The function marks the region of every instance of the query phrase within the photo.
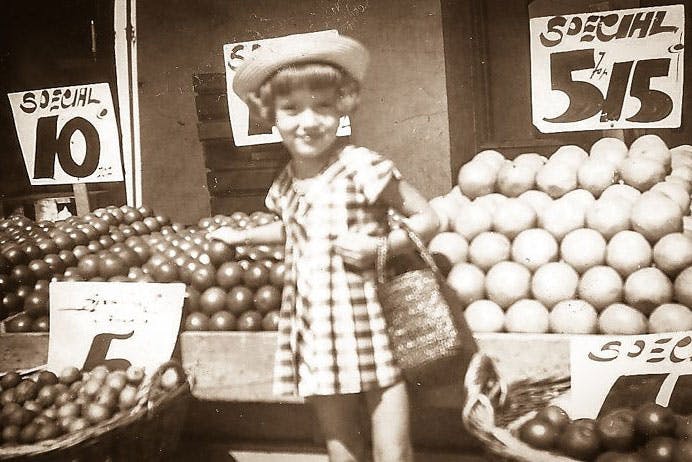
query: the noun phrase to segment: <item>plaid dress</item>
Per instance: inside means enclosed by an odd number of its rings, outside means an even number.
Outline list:
[[[307,182],[293,178],[290,162],[270,187],[266,200],[267,207],[281,216],[286,232],[285,264],[287,268],[278,325],[278,343],[275,357],[273,389],[275,394],[308,396],[353,393],[394,384],[400,379],[401,373],[392,356],[381,307],[376,296],[375,269],[362,270],[349,267],[334,250],[333,243],[340,234],[349,231],[364,232],[374,236],[382,236],[388,232],[387,208],[376,200],[392,177],[399,178],[399,174],[392,162],[365,148],[347,146],[338,152],[325,170]]]

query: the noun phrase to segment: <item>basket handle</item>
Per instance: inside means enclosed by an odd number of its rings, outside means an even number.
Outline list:
[[[406,231],[408,237],[411,241],[427,266],[431,269],[436,276],[444,280],[444,276],[432,256],[423,242],[422,238],[413,230],[403,217],[395,213],[389,214],[400,228]],[[388,257],[388,239],[385,235],[380,240],[377,250],[376,267],[377,279],[379,284],[384,284],[386,281],[386,264]]]

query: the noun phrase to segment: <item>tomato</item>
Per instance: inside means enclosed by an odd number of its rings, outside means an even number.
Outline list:
[[[232,247],[221,241],[217,240],[210,241],[206,251],[208,254],[211,262],[216,268],[226,262],[231,261],[234,257],[234,252]]]
[[[266,331],[278,331],[279,314],[279,310],[274,310],[265,314],[262,320],[262,329]]]
[[[21,285],[16,288],[15,293],[22,301],[22,304],[24,301],[29,295],[33,290],[31,286],[25,285]]]
[[[104,249],[102,245],[101,245],[99,241],[95,240],[96,241],[90,241],[86,246],[90,253],[96,253]]]
[[[269,282],[269,270],[261,263],[256,262],[250,264],[243,274],[243,280],[246,285],[251,288],[257,288],[263,286]]]
[[[536,413],[535,418],[545,420],[553,425],[553,427],[557,429],[558,432],[563,430],[570,422],[570,418],[564,410],[557,406],[554,405],[550,405],[543,408]]]
[[[7,316],[20,310],[22,306],[22,299],[14,293],[10,292],[3,295],[1,302],[3,312],[3,316]]]
[[[43,255],[42,250],[38,246],[33,243],[26,243],[19,248],[26,254],[28,260],[40,259]]]
[[[142,264],[147,261],[150,257],[151,253],[149,246],[143,243],[139,243],[131,246],[130,249],[137,254],[140,264]]]
[[[12,269],[10,273],[10,277],[14,280],[17,285],[26,285],[33,286],[37,279],[33,272],[29,268],[27,265],[21,264],[22,265],[17,265]]]
[[[28,260],[26,255],[18,246],[14,245],[4,250],[3,254],[12,266],[28,263]]]
[[[47,238],[45,239],[37,240],[36,244],[40,248],[44,255],[47,254],[51,254],[58,253],[60,249],[55,243],[52,239]]]
[[[258,331],[262,329],[262,315],[255,310],[247,310],[238,316],[237,322],[237,326],[238,330],[243,331]]]
[[[15,371],[9,371],[0,378],[0,387],[4,390],[10,389],[16,387],[22,380],[20,375]]]
[[[128,224],[128,225],[138,221],[141,221],[143,218],[142,214],[137,210],[132,208],[128,208],[124,213],[123,218],[124,223]]]
[[[633,410],[629,409],[616,409],[597,419],[597,430],[601,438],[602,444],[606,449],[618,451],[625,451],[631,449],[634,445],[636,437],[635,426],[635,415]]]
[[[77,267],[79,272],[84,278],[89,279],[94,277],[99,276],[99,257],[95,255],[86,255],[78,262]]]
[[[200,301],[200,308],[203,313],[210,315],[219,311],[223,310],[226,304],[226,294],[225,290],[219,287],[210,287],[201,294]]]
[[[99,275],[106,279],[116,276],[123,276],[127,275],[129,268],[123,260],[115,254],[110,253],[99,259],[98,265]]]
[[[54,243],[58,250],[70,250],[74,248],[76,244],[75,240],[72,239],[67,233],[61,232],[56,232],[52,238]],[[80,245],[84,245],[83,243]]]
[[[61,259],[66,266],[78,266],[78,259],[75,255],[73,251],[69,250],[61,250],[58,254],[59,258]],[[51,267],[48,267],[49,272]]]
[[[145,217],[142,221],[143,224],[148,228],[150,232],[155,232],[159,230],[161,226],[158,222],[154,217]]]
[[[524,423],[519,430],[519,435],[520,439],[529,445],[537,449],[546,450],[554,447],[558,434],[556,430],[551,423],[541,419],[532,418]]]
[[[679,440],[676,446],[673,451],[673,462],[692,462],[692,442],[691,438],[686,440]]]
[[[150,232],[149,228],[140,221],[136,221],[130,225],[132,229],[136,234],[137,236],[141,236],[149,233]]]
[[[10,274],[0,274],[0,294],[5,294],[15,289],[16,287],[16,282],[10,278]]]
[[[175,264],[171,262],[166,261],[153,269],[151,274],[153,278],[156,282],[176,282],[179,276],[177,268]]]
[[[675,416],[672,410],[654,403],[648,403],[643,405],[636,411],[635,418],[635,428],[639,434],[648,439],[658,436],[666,436],[671,434],[675,428]]]
[[[48,316],[41,316],[36,318],[32,324],[31,329],[34,332],[49,332],[50,326],[50,321]]]
[[[89,240],[93,240],[98,238],[100,234],[98,230],[91,225],[87,224],[83,224],[79,226],[79,229],[86,235]]]
[[[43,291],[48,292],[49,288],[49,280],[38,280],[34,286],[34,290],[39,291]]]
[[[216,283],[221,287],[227,290],[241,283],[244,271],[237,262],[226,262],[220,265],[216,273]]]
[[[184,330],[189,331],[204,331],[208,330],[209,324],[209,318],[206,314],[199,312],[194,312],[189,314],[185,320]]]
[[[68,234],[70,238],[71,238],[75,245],[86,245],[88,244],[90,240],[88,236],[83,232],[79,230],[74,230]]]
[[[211,316],[209,324],[209,330],[216,331],[231,331],[235,330],[237,325],[237,321],[235,315],[225,310],[216,312]]]
[[[90,253],[89,249],[85,246],[76,246],[72,251],[75,257],[78,261],[80,260],[87,255],[91,254]],[[73,266],[75,265],[70,265]]]
[[[642,451],[642,454],[647,462],[671,462],[673,459],[673,451],[676,445],[676,440],[670,437],[659,437],[661,436],[653,438],[646,443]]]
[[[232,314],[239,315],[253,307],[253,291],[244,286],[236,286],[231,289],[226,298],[226,307]]]
[[[253,300],[255,309],[264,315],[271,311],[279,309],[281,304],[281,290],[272,285],[264,285],[255,292]]]
[[[573,458],[580,460],[593,460],[599,452],[601,443],[596,429],[583,424],[573,423],[567,424],[559,435],[557,441],[557,448],[561,453]],[[561,417],[560,424],[564,421]]]
[[[117,243],[125,242],[126,238],[127,237],[123,234],[121,230],[116,229],[110,232],[110,236],[113,241]]]
[[[285,279],[286,269],[286,264],[283,262],[276,262],[272,264],[269,274],[269,282],[273,285],[277,287],[283,287]]]
[[[692,439],[692,415],[681,415],[676,417],[675,436],[680,439]]]
[[[45,255],[43,259],[50,267],[51,273],[55,275],[56,274],[62,274],[67,267],[60,257],[56,254],[50,253],[52,254]]]
[[[201,292],[214,285],[215,281],[215,276],[216,272],[213,266],[209,265],[202,265],[193,272],[190,277],[190,281],[191,285]]]
[[[12,266],[8,260],[4,255],[0,254],[0,275],[8,273]]]
[[[31,316],[35,318],[39,316],[48,314],[48,291],[37,291],[33,290],[26,298],[24,302],[24,311]]]
[[[129,248],[125,248],[117,253],[116,255],[122,259],[127,267],[129,268],[141,265],[144,262],[140,260],[140,256],[133,250]]]
[[[185,316],[200,309],[200,300],[201,296],[200,292],[196,289],[188,285],[186,288],[184,301],[183,308],[183,312]]]
[[[108,234],[99,236],[97,240],[104,249],[108,249],[115,244],[115,242]]]
[[[19,333],[30,332],[33,320],[28,314],[24,313],[20,313],[15,316],[7,321],[5,325],[7,333]]]

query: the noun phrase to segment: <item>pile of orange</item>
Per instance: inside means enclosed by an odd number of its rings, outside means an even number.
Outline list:
[[[487,332],[529,332],[634,334],[692,329],[692,224],[690,201],[692,190],[692,145],[669,149],[662,139],[654,135],[643,135],[628,146],[616,138],[602,138],[587,151],[575,145],[562,146],[548,157],[533,153],[522,154],[511,160],[497,151],[483,150],[460,168],[457,185],[447,194],[429,201],[440,218],[441,232],[429,244],[430,251],[445,256],[451,265],[448,281],[464,302],[465,316],[473,330]]]

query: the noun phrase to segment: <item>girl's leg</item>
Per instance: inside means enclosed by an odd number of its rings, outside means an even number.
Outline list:
[[[410,413],[408,392],[405,381],[400,382],[388,388],[369,391],[365,394],[368,410],[371,416],[372,428],[372,438],[374,458],[374,462],[413,462],[413,451],[410,436]]]
[[[330,462],[361,462],[365,460],[365,440],[360,427],[360,403],[361,396],[357,394],[348,394],[344,395],[316,396],[308,398],[308,402],[312,405],[315,410],[319,425],[325,439]]]

